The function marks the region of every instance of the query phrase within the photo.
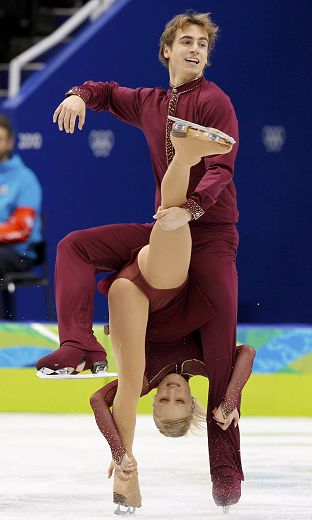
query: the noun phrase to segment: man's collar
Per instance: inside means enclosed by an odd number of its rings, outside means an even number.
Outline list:
[[[174,94],[181,94],[190,90],[192,90],[202,84],[204,77],[202,74],[201,76],[190,81],[184,83],[175,87],[170,84],[170,92]]]

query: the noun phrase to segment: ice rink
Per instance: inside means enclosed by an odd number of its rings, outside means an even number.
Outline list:
[[[167,439],[157,433],[149,416],[140,416],[138,420],[135,452],[139,465],[143,507],[137,511],[136,517],[153,520],[160,519],[173,520],[193,518],[199,520],[228,518],[247,520],[312,520],[312,419],[242,418],[240,424],[242,439],[242,454],[245,476],[241,501],[225,515],[215,506],[211,496],[211,486],[208,467],[207,444],[205,436],[190,436],[184,439]],[[107,479],[106,472],[110,459],[106,443],[98,431],[92,415],[6,414],[0,414],[1,427],[0,432],[1,460],[0,470],[1,488],[0,518],[4,520],[87,520],[121,518],[112,514],[112,480]]]

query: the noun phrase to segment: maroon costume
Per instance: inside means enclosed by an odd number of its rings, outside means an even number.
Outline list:
[[[189,274],[206,297],[207,322],[200,326],[202,357],[210,384],[207,417],[210,466],[213,481],[228,476],[243,479],[239,453],[239,431],[231,426],[226,432],[221,430],[212,418],[212,410],[219,405],[224,396],[234,363],[236,336],[237,294],[236,252],[238,243],[236,193],[233,181],[233,170],[237,147],[237,143],[229,154],[206,157],[191,169],[187,208],[192,214],[194,220],[190,222],[192,241],[192,253]],[[156,183],[155,209],[160,205],[160,189],[162,178],[174,154],[170,138],[171,122],[166,118],[169,114],[204,126],[217,128],[231,136],[238,142],[238,133],[236,116],[228,96],[212,82],[202,77],[177,87],[167,90],[160,88],[145,88],[131,89],[122,87],[115,83],[96,83],[89,81],[69,92],[82,96],[87,107],[96,111],[107,110],[120,119],[143,130],[149,146]],[[71,233],[61,241],[58,247],[56,270],[56,299],[61,346],[76,347],[89,353],[103,352],[92,331],[93,308],[93,295],[95,287],[95,274],[106,271],[118,271],[129,261],[134,250],[142,247],[148,243],[152,224],[115,224]],[[153,341],[169,341],[173,338],[186,333],[183,329],[183,320],[172,306],[156,312],[158,321],[148,323],[147,338]],[[195,298],[192,302],[191,314],[195,316],[202,313],[202,301]],[[159,345],[159,360],[166,350]],[[211,304],[217,315],[211,320]],[[156,330],[157,336],[149,335],[151,331]]]
[[[207,377],[207,372],[203,358],[199,333],[198,331],[180,339],[179,343],[170,342],[161,344],[151,343],[146,343],[146,364],[144,381],[141,396],[148,394],[152,389],[157,388],[159,384],[169,373],[180,373],[187,380],[196,375]],[[118,385],[117,379],[96,392],[91,398],[91,403],[99,429],[105,437],[110,447],[114,461],[119,465],[126,452],[109,408],[113,405]],[[238,429],[231,426],[227,437],[227,442],[235,453],[235,457],[223,454],[223,463],[233,470],[233,475],[241,467],[240,452],[235,450],[239,443],[239,434]],[[227,496],[227,503],[236,502],[240,495],[240,487],[231,481],[231,486],[227,488],[214,486],[214,498],[218,501],[225,492]],[[236,349],[237,357],[242,351],[244,360],[244,380],[248,379],[252,368],[253,358],[249,353],[250,347],[243,346]],[[225,432],[219,429],[220,440]],[[239,410],[240,398],[237,406]],[[237,395],[231,396],[237,399]],[[244,352],[245,348],[248,352]]]
[[[160,310],[164,308],[183,293],[188,283],[187,279],[178,287],[166,289],[158,289],[152,286],[144,277],[140,270],[138,259],[138,254],[135,254],[133,259],[123,268],[116,274],[110,276],[99,284],[98,288],[108,296],[109,289],[115,279],[124,278],[132,281],[149,300],[149,314]],[[207,314],[203,312],[203,323],[207,322]]]
[[[148,325],[146,333],[146,341],[161,342],[173,341],[195,330],[215,317],[215,312],[208,299],[201,289],[192,273],[188,275],[187,280],[179,287],[168,289],[158,289],[153,287],[146,281],[141,272],[138,265],[138,250],[132,252],[129,262],[118,272],[99,282],[98,286],[99,290],[107,296],[111,285],[117,278],[125,278],[130,280],[145,294],[149,301],[149,314]],[[193,313],[194,301],[196,301],[198,309],[197,313]],[[177,327],[177,320],[179,320],[179,327]]]

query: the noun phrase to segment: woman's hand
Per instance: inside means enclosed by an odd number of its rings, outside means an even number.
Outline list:
[[[130,457],[126,454],[125,454],[120,465],[120,467],[123,471],[132,472],[136,470],[137,468],[137,464],[136,459],[132,456]]]
[[[239,415],[237,408],[236,408],[229,413],[226,412],[222,404],[217,408],[215,408],[212,412],[213,414],[213,418],[221,429],[225,431],[232,423],[233,421],[234,427],[237,427],[240,418]]]
[[[53,122],[58,123],[58,127],[61,132],[64,128],[67,133],[73,133],[75,129],[76,120],[77,116],[79,119],[78,123],[78,127],[81,131],[85,121],[86,109],[86,105],[82,98],[76,95],[72,95],[68,97],[58,106],[53,115]]]
[[[108,469],[108,478],[111,478],[112,474],[113,474],[114,470],[118,472],[118,475],[121,480],[129,480],[131,477],[131,473],[137,470],[137,463],[134,457],[130,457],[126,454],[125,454],[121,462],[122,463],[118,465],[113,459]]]

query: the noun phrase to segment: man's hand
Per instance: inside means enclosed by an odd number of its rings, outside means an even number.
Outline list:
[[[67,98],[58,106],[53,115],[53,122],[58,124],[59,130],[62,131],[64,126],[66,133],[73,133],[75,129],[76,120],[77,116],[79,118],[78,127],[81,131],[85,121],[86,109],[86,105],[82,98],[76,95],[72,95]]]
[[[186,224],[191,220],[192,216],[190,212],[184,208],[177,207],[173,207],[166,209],[162,210],[160,206],[157,211],[157,213],[152,217],[157,220],[162,230],[169,231],[173,231],[181,227]]]

